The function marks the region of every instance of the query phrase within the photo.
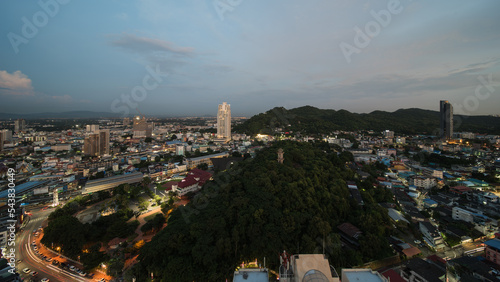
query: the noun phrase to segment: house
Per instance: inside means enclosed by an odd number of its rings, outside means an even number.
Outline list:
[[[425,281],[432,282],[445,281],[446,272],[441,269],[434,264],[420,258],[416,258],[409,260],[406,264],[402,269],[401,276],[407,281]]]
[[[484,243],[486,247],[485,250],[485,258],[489,261],[495,264],[500,266],[500,239],[494,238],[496,239],[489,240],[485,242]]]
[[[350,223],[346,222],[336,227],[341,231],[340,234],[342,239],[348,243],[356,247],[360,246],[359,245],[358,240],[362,233],[358,228]]]
[[[429,222],[425,221],[421,222],[419,222],[419,228],[423,236],[423,237],[427,244],[438,252],[444,250],[445,246],[444,241],[436,227]]]
[[[174,184],[172,187],[172,191],[177,192],[178,190],[180,197],[190,192],[198,191],[212,176],[209,172],[196,168],[195,168],[188,172],[187,176],[176,185]]]

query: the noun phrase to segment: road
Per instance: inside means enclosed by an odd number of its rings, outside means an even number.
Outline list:
[[[40,281],[44,278],[47,278],[51,281],[59,281],[63,282],[68,281],[76,281],[80,282],[85,281],[89,281],[89,279],[81,277],[76,274],[63,270],[41,259],[35,252],[31,243],[35,239],[33,232],[38,229],[53,210],[53,209],[44,210],[36,209],[31,210],[32,216],[28,219],[29,221],[24,227],[23,231],[18,233],[16,240],[17,255],[16,259],[22,261],[17,266],[18,272],[25,281],[29,281],[33,279],[32,281]],[[37,271],[38,275],[34,278],[29,274],[25,274],[23,271],[24,268],[28,268],[32,271]]]

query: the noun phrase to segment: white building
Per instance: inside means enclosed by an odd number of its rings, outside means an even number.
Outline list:
[[[224,102],[218,106],[217,123],[217,138],[219,139],[223,139],[227,141],[231,140],[231,116],[230,105],[225,102]]]
[[[184,152],[184,145],[177,145],[175,149],[176,155],[182,155],[186,154]]]
[[[419,188],[425,189],[429,189],[435,187],[437,183],[435,178],[431,177],[416,176],[411,179],[411,185],[413,185]]]

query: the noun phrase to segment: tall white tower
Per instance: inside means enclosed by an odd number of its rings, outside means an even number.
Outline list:
[[[224,102],[218,106],[217,123],[217,138],[220,139],[224,139],[228,142],[231,138],[231,116],[230,105],[225,102]]]

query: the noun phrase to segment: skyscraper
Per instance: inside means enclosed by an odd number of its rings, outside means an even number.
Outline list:
[[[109,146],[110,137],[110,133],[109,129],[101,129],[99,132],[99,155],[109,155],[110,151]]]
[[[105,155],[110,153],[109,144],[109,130],[102,130],[102,128],[99,132],[88,135],[84,140],[84,150],[83,150],[85,155],[96,156],[100,156]]]
[[[14,124],[15,128],[14,132],[17,133],[24,131],[25,131],[25,124],[26,124],[24,119],[17,119]]]
[[[133,124],[133,137],[135,138],[139,138],[152,137],[152,134],[154,126],[153,122],[149,123],[148,123],[145,117],[136,116],[134,119]]]
[[[99,134],[93,133],[84,138],[84,144],[84,151],[83,149],[85,155],[95,156],[99,156]]]
[[[451,104],[447,101],[445,100],[441,100],[440,103],[440,137],[442,138],[451,139],[453,136],[453,108]]]
[[[99,130],[99,125],[93,124],[91,125],[87,125],[86,127],[86,131],[88,132],[97,133]]]
[[[217,123],[217,138],[219,139],[223,139],[228,142],[231,138],[231,116],[230,105],[225,102],[224,102],[218,106]]]

